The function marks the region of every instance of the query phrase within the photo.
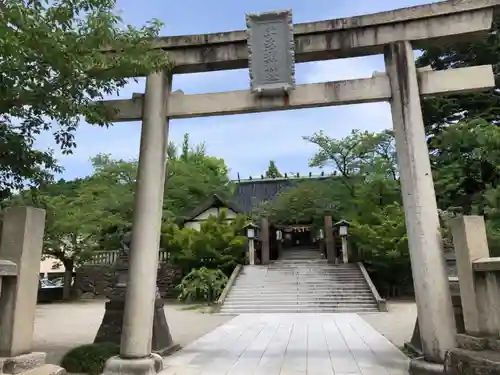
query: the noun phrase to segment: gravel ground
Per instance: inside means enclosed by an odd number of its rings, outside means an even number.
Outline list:
[[[33,350],[47,352],[47,363],[58,364],[64,354],[72,348],[85,344],[92,343],[99,327],[104,313],[104,301],[83,301],[79,302],[38,305],[36,311]],[[172,304],[166,304],[165,310],[171,333],[175,342],[183,346],[195,340],[233,318],[232,317],[201,313],[194,309],[187,309],[186,305]]]
[[[402,347],[404,343],[410,340],[412,335],[417,315],[416,305],[414,301],[388,301],[388,313],[374,313],[361,315],[364,319],[391,342],[398,347]]]

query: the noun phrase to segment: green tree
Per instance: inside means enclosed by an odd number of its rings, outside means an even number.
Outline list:
[[[112,250],[120,248],[123,235],[131,230],[134,204],[134,192],[136,180],[137,168],[137,164],[135,161],[117,160],[112,159],[109,155],[101,154],[90,159],[94,170],[92,175],[88,177],[88,184],[92,186],[92,190],[101,197],[102,201],[105,202],[105,211],[121,219],[115,220],[113,224],[101,227],[99,241],[101,250]]]
[[[470,215],[481,215],[485,217],[490,248],[493,254],[500,254],[500,214],[498,210],[500,199],[500,133],[500,127],[481,119],[462,121],[457,124],[443,128],[441,132],[433,137],[430,142],[434,150],[431,156],[433,168],[436,192],[439,206],[444,210],[459,209],[461,214]]]
[[[445,128],[437,135],[430,142],[434,151],[431,156],[434,172],[435,185],[439,204],[444,209],[451,207],[461,207],[465,215],[474,213],[483,215],[485,206],[484,195],[488,189],[500,186],[500,128],[496,125],[487,122],[481,119],[471,121],[459,123]]]
[[[351,221],[350,233],[352,242],[356,245],[358,252],[362,252],[364,261],[371,276],[378,289],[386,296],[398,296],[412,289],[412,275],[403,208],[398,202],[380,207],[376,207],[375,210],[369,211]]]
[[[110,205],[108,191],[102,189],[90,179],[86,179],[68,183],[61,181],[57,184],[49,185],[34,194],[30,191],[23,193],[20,198],[25,203],[46,209],[46,220],[43,250],[44,257],[56,258],[65,268],[63,298],[69,298],[72,279],[72,273],[74,268],[92,257],[94,251],[98,249],[101,232],[106,228],[119,225],[122,218],[117,214],[111,212],[107,209]]]
[[[276,165],[274,160],[270,160],[268,168],[265,174],[266,178],[281,178],[282,176]]]
[[[398,181],[399,177],[397,171],[395,143],[392,131],[385,131],[378,133],[363,132],[358,130],[353,130],[350,135],[342,139],[333,139],[329,137],[322,132],[316,133],[311,136],[304,137],[304,139],[316,145],[319,149],[310,161],[310,167],[330,167],[341,176],[341,181],[350,192],[352,197],[356,197],[356,187],[363,183],[373,181]]]
[[[417,60],[417,66],[430,66],[436,70],[482,65],[493,65],[495,76],[496,85],[495,89],[477,93],[443,96],[428,98],[423,101],[424,120],[428,135],[435,135],[440,133],[446,126],[463,120],[467,121],[478,118],[497,125],[500,123],[500,93],[498,89],[500,84],[499,74],[500,70],[500,36],[499,32],[500,22],[500,16],[496,14],[492,28],[487,38],[483,38],[475,42],[457,43],[440,47],[431,47],[424,50],[422,55]]]
[[[265,202],[255,209],[254,215],[258,217],[265,214],[273,222],[281,224],[292,223],[305,223],[312,222],[314,226],[321,227],[325,213],[333,209],[337,212],[342,211],[346,208],[343,205],[349,197],[349,193],[343,185],[338,177],[333,177],[326,180],[308,180],[299,183],[295,186],[285,190],[281,193],[272,201]]]
[[[105,126],[110,125],[104,106],[91,104],[95,100],[100,100],[105,95],[115,93],[129,81],[125,78],[160,68],[168,68],[168,61],[161,51],[148,50],[152,38],[158,34],[161,25],[156,19],[139,29],[124,25],[115,12],[115,0],[40,1],[4,0],[2,4],[0,31],[2,38],[0,46],[2,81],[0,89],[0,200],[8,197],[13,189],[21,188],[26,184],[40,185],[51,179],[52,173],[60,171],[51,152],[34,149],[34,140],[41,132],[52,131],[54,138],[66,154],[77,145],[74,135],[82,116],[90,123]],[[104,54],[98,51],[103,46],[120,53]]]
[[[222,211],[221,215],[217,216],[211,216],[201,224],[200,230],[185,228],[180,229],[177,225],[170,223],[165,223],[162,229],[161,247],[171,252],[171,262],[181,267],[184,275],[188,273],[193,269],[199,269],[203,267],[210,269],[220,269],[229,277],[235,266],[244,262],[245,256],[245,245],[248,239],[242,235],[244,226],[247,222],[246,217],[240,216],[233,220],[228,221],[226,211]]]
[[[185,158],[178,158],[173,151],[169,157],[163,209],[164,221],[174,221],[179,218],[215,192],[224,195],[230,195],[230,188],[228,174],[222,174],[228,170],[223,160],[198,153],[196,146]],[[98,192],[102,198],[106,197],[106,212],[119,216],[121,220],[117,222],[118,226],[102,226],[101,249],[116,249],[120,244],[121,236],[130,230],[132,221],[135,183],[138,163],[134,160],[114,160],[109,155],[101,154],[91,159],[94,170],[92,175],[88,179],[88,184],[92,185],[93,191]]]

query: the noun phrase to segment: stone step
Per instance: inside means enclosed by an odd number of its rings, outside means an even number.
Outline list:
[[[257,276],[266,275],[275,277],[280,276],[301,276],[305,277],[312,276],[319,276],[323,275],[332,276],[345,277],[361,275],[360,271],[356,270],[349,271],[337,272],[330,270],[304,270],[300,271],[291,269],[284,269],[280,270],[248,270],[242,271],[241,275],[246,277],[253,276]]]
[[[247,291],[264,289],[280,291],[281,290],[294,290],[315,291],[331,291],[336,292],[341,291],[352,292],[358,290],[370,290],[368,285],[361,284],[355,285],[352,284],[348,285],[340,285],[337,283],[332,283],[330,284],[278,284],[274,285],[256,284],[249,284],[241,285],[237,284],[233,285],[232,290],[243,290]]]
[[[305,269],[300,271],[292,268],[288,269],[272,270],[262,271],[264,270],[254,270],[250,271],[248,275],[271,275],[275,276],[280,275],[299,275],[303,276],[320,275],[326,275],[349,276],[360,275],[360,271],[356,270],[349,270],[338,272],[333,271],[335,270],[327,270],[329,269],[321,270],[311,270]],[[247,275],[247,271],[243,271],[241,275]]]
[[[235,295],[226,297],[225,303],[239,302],[252,301],[269,301],[273,302],[288,301],[295,301],[299,302],[304,303],[319,301],[329,301],[337,303],[353,301],[362,302],[371,302],[375,300],[372,296],[368,295],[356,298],[336,298],[329,296],[312,296],[308,299],[305,295],[298,298],[295,296],[291,295],[280,297],[280,298],[267,295],[253,295],[246,297]]]
[[[348,288],[337,285],[333,287],[329,287],[328,285],[323,287],[310,288],[304,287],[283,287],[281,288],[261,287],[243,288],[236,286],[231,287],[231,292],[250,293],[262,293],[266,292],[273,293],[298,293],[337,294],[351,294],[367,292],[365,293],[371,293],[369,286],[353,288],[355,287]]]
[[[275,307],[257,308],[251,308],[227,309],[223,307],[222,308],[219,314],[222,315],[230,315],[250,313],[369,313],[378,312],[377,307],[364,307],[332,308],[308,307],[286,308]]]
[[[235,284],[242,285],[266,284],[269,285],[290,284],[323,285],[327,285],[332,283],[355,284],[364,284],[367,282],[365,280],[360,278],[356,279],[352,278],[348,279],[334,279],[330,278],[318,279],[293,279],[271,280],[265,279],[253,280],[238,279]]]
[[[263,300],[255,299],[256,300],[242,301],[228,301],[223,306],[235,308],[253,306],[301,306],[312,307],[316,306],[327,307],[340,307],[344,306],[347,307],[352,306],[369,307],[376,306],[376,302],[374,300],[354,301],[338,301],[328,300],[320,301],[316,300],[306,301],[280,301],[282,300],[276,301]]]
[[[363,276],[358,274],[350,275],[321,274],[301,275],[286,275],[282,274],[278,275],[263,274],[259,275],[253,274],[251,275],[243,275],[237,280],[252,281],[267,281],[271,282],[280,281],[295,281],[299,280],[304,281],[321,281],[325,282],[330,281],[350,281],[348,280],[359,281],[364,280]]]
[[[298,270],[291,268],[292,269],[270,270],[259,270],[261,269],[253,270],[246,270],[242,271],[241,275],[246,276],[263,275],[278,276],[282,275],[285,276],[295,276],[293,275],[301,276],[328,275],[332,276],[333,275],[341,277],[353,276],[357,275],[361,275],[360,270],[348,270],[340,272],[336,272],[333,270],[308,270],[306,269],[302,270]]]
[[[295,265],[275,267],[253,266],[247,270],[253,272],[318,272],[325,272],[341,274],[346,273],[358,273],[361,271],[357,268],[348,268],[346,269],[342,268],[336,269],[335,267],[327,265],[322,265],[312,264],[310,265],[303,265],[299,266]]]
[[[300,275],[287,275],[282,273],[278,275],[272,275],[268,274],[256,275],[243,275],[237,280],[241,280],[254,281],[258,276],[262,276],[259,280],[273,281],[292,280],[300,280],[309,281],[307,280],[320,281],[331,280],[335,281],[364,280],[363,275],[357,274],[349,275],[327,274],[322,274]]]
[[[359,270],[359,266],[353,267],[345,267],[332,265],[325,262],[320,262],[306,261],[302,262],[296,261],[287,261],[289,262],[277,263],[271,264],[267,266],[265,265],[257,265],[253,267],[256,269],[264,269],[266,268],[271,270],[280,269],[288,269],[292,268],[301,269],[311,269],[315,267],[322,269],[327,269],[336,270],[340,272],[344,271],[348,271]]]
[[[290,278],[278,280],[268,280],[267,278],[253,279],[237,279],[236,282],[239,283],[256,283],[279,284],[295,283],[314,284],[319,284],[342,283],[366,283],[365,279],[358,278],[355,279],[353,278],[341,280],[343,279],[336,279],[326,277],[323,279],[318,279],[296,278],[290,277]]]
[[[325,286],[308,287],[300,286],[287,286],[277,287],[261,286],[243,287],[233,286],[232,290],[236,291],[240,291],[243,293],[249,293],[253,292],[260,293],[267,291],[268,292],[284,293],[286,292],[295,293],[299,293],[301,292],[306,294],[311,293],[317,293],[324,294],[322,293],[333,294],[355,294],[359,292],[371,292],[368,286],[350,287],[343,287],[337,286],[333,287]]]
[[[283,266],[287,267],[296,265],[299,266],[304,266],[315,265],[326,266],[337,269],[358,269],[359,267],[355,264],[332,264],[327,262],[327,260],[323,259],[299,260],[294,260],[292,259],[288,260],[275,261],[267,265],[271,268],[276,267]]]
[[[285,293],[263,292],[243,293],[235,292],[229,294],[225,300],[228,301],[233,299],[255,299],[264,298],[276,300],[285,299],[293,299],[302,300],[310,298],[311,299],[323,299],[327,298],[338,299],[361,299],[374,298],[371,292],[352,294],[354,293],[307,293],[287,292]]]
[[[316,297],[335,296],[371,296],[372,294],[370,290],[362,290],[353,292],[325,290],[320,291],[308,290],[309,291],[300,290],[294,289],[296,290],[268,290],[264,288],[257,290],[249,290],[244,292],[236,289],[231,291],[228,295],[228,298],[235,296],[250,296],[267,295],[271,297],[273,296],[275,297],[280,295],[293,296],[312,296]]]
[[[261,292],[265,290],[267,291],[280,292],[287,292],[285,291],[294,292],[301,292],[311,293],[315,292],[320,293],[324,292],[333,293],[351,293],[367,291],[367,292],[371,292],[368,286],[345,286],[343,287],[339,285],[323,285],[309,286],[298,284],[294,284],[296,285],[280,286],[252,285],[253,286],[242,286],[234,285],[231,290],[234,291],[238,290],[247,293],[253,291]]]
[[[291,294],[279,296],[278,295],[260,294],[256,294],[254,295],[229,295],[227,300],[228,302],[253,300],[257,299],[261,300],[280,301],[313,301],[320,300],[343,301],[374,301],[372,294],[356,295],[297,295]]]
[[[279,261],[267,266],[246,266],[242,270],[221,308],[221,313],[229,315],[243,313],[286,313],[309,312],[321,313],[344,312],[377,312],[378,308],[371,291],[358,266],[354,264],[342,265],[330,265],[324,259],[308,260],[291,259]]]
[[[245,293],[258,292],[258,293],[266,291],[267,292],[283,293],[288,292],[301,293],[299,292],[308,293],[326,293],[333,294],[341,292],[354,294],[360,292],[372,292],[368,286],[352,287],[342,287],[338,285],[333,287],[329,287],[328,286],[314,288],[308,287],[302,287],[298,286],[294,287],[284,287],[284,286],[280,288],[276,287],[260,286],[246,287],[234,286],[233,289]]]

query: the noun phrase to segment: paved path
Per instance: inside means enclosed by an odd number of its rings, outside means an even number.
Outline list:
[[[315,375],[407,375],[408,358],[357,314],[245,314],[238,316],[192,343],[177,353],[164,359],[165,369],[160,375]]]

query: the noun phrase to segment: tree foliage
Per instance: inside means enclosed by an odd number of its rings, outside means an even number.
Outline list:
[[[346,197],[348,197],[349,193],[342,184],[340,179],[336,177],[332,177],[324,180],[306,180],[297,184],[296,187],[285,190],[277,196],[275,200],[264,202],[255,209],[255,216],[265,215],[269,217],[270,221],[279,224],[289,224],[312,223],[316,227],[321,227],[325,212],[334,209],[340,211]]]
[[[276,165],[274,160],[270,160],[268,168],[265,174],[265,177],[268,178],[279,178],[283,177]]]
[[[388,180],[397,181],[398,177],[396,163],[396,155],[394,139],[392,131],[386,131],[379,133],[371,133],[354,129],[349,136],[339,140],[330,138],[321,132],[303,138],[319,147],[318,150],[310,161],[310,167],[330,167],[334,169],[335,173],[342,177],[340,180],[349,191],[352,197],[356,197],[356,187],[365,182],[384,181]]]
[[[404,292],[411,290],[412,284],[411,267],[403,208],[399,202],[379,207],[373,211],[367,211],[352,220],[350,229],[351,241],[356,245],[358,252],[362,253],[365,264],[373,280],[384,295],[399,295]]]
[[[431,158],[434,167],[435,185],[440,204],[443,209],[450,207],[461,207],[465,214],[484,214],[485,200],[485,194],[489,189],[498,187],[500,182],[500,128],[481,119],[465,122],[461,122],[455,125],[447,127],[439,134],[434,137],[431,141],[434,151]]]
[[[43,255],[57,260],[65,267],[64,288],[64,298],[68,299],[72,278],[73,268],[81,264],[92,257],[94,251],[99,249],[99,242],[101,233],[108,228],[119,226],[122,222],[122,218],[119,214],[108,211],[110,190],[104,190],[91,179],[84,179],[70,182],[60,181],[56,184],[49,185],[38,191],[27,191],[15,200],[25,204],[41,207],[46,210],[46,219],[43,250]]]
[[[194,269],[182,279],[181,283],[177,287],[180,291],[178,298],[180,301],[191,302],[207,302],[212,303],[216,301],[223,291],[226,284],[227,284],[228,278],[220,269],[209,269],[205,267],[202,267],[198,269]]]
[[[180,267],[185,275],[193,269],[198,269],[204,267],[211,269],[221,269],[228,277],[237,264],[243,264],[245,259],[245,246],[247,239],[243,234],[243,229],[246,223],[246,219],[242,216],[228,222],[226,214],[223,210],[219,216],[211,216],[201,224],[200,230],[189,228],[179,228],[176,224],[170,223],[165,223],[162,229],[161,247],[169,251],[171,257],[170,261]]]
[[[470,42],[460,42],[444,46],[427,48],[417,60],[417,66],[430,66],[436,70],[483,65],[492,65],[495,77],[495,88],[479,92],[426,98],[423,102],[424,121],[429,141],[429,148],[431,152],[439,205],[444,209],[448,207],[459,207],[464,214],[476,214],[485,215],[491,249],[498,253],[500,236],[497,234],[500,223],[495,213],[498,180],[497,159],[498,126],[500,122],[500,16],[495,14],[491,30],[487,37]]]
[[[477,40],[473,42],[462,42],[439,47],[431,47],[424,50],[422,55],[417,60],[417,67],[430,66],[436,70],[483,65],[492,65],[494,70],[496,85],[495,89],[474,93],[433,97],[425,99],[423,103],[424,120],[428,135],[438,135],[447,125],[462,121],[468,121],[480,118],[489,123],[497,125],[500,123],[500,81],[499,77],[500,69],[500,34],[498,33],[500,25],[500,15],[495,15],[493,26],[487,38]]]
[[[208,156],[203,145],[188,147],[186,151],[178,155],[175,145],[170,144],[163,207],[163,217],[166,222],[177,220],[197,206],[209,196],[215,193],[225,196],[231,195],[232,188],[229,183],[228,170],[224,160]],[[121,236],[131,229],[136,178],[138,164],[136,160],[113,160],[110,155],[101,154],[91,159],[94,172],[89,178],[100,192],[106,195],[108,212],[119,215],[123,220],[116,226],[110,226],[106,229],[101,238],[101,250],[119,248]],[[187,134],[184,140],[188,140]]]
[[[66,154],[77,145],[73,134],[84,116],[89,123],[104,126],[111,125],[103,106],[91,104],[95,100],[100,100],[105,95],[114,93],[126,84],[128,77],[160,68],[169,68],[165,55],[148,49],[151,38],[158,34],[162,24],[155,19],[139,29],[122,24],[122,20],[115,14],[115,0],[32,1],[14,0],[4,0],[1,5],[0,24],[0,53],[2,57],[0,64],[0,198],[8,197],[13,189],[20,188],[27,183],[39,185],[51,179],[51,173],[60,171],[51,152],[37,150],[34,146],[35,139],[41,132],[52,131],[54,138]],[[104,54],[99,51],[102,46],[121,53]]]

